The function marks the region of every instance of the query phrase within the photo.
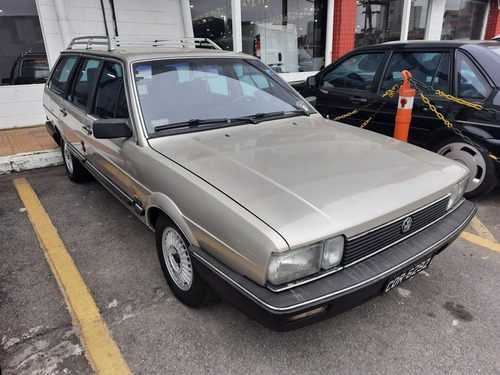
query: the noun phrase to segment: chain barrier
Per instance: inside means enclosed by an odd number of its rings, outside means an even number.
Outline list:
[[[500,158],[494,155],[482,146],[463,133],[463,132],[446,119],[422,92],[421,88],[425,89],[449,100],[461,105],[467,106],[476,110],[483,110],[496,115],[500,115],[500,111],[492,108],[485,108],[481,105],[476,103],[472,103],[460,98],[455,97],[440,90],[436,90],[431,86],[409,77],[409,80],[415,88],[423,101],[428,107],[445,125],[466,142],[474,146],[478,149],[486,154],[496,162],[500,164]],[[387,102],[386,98],[393,98],[397,89],[404,83],[401,81],[388,90],[381,96],[357,109],[342,115],[337,116],[332,119],[338,121],[353,115],[367,108],[377,102],[382,101],[380,105],[373,113],[360,127],[362,128],[366,127],[369,123],[384,106]]]
[[[486,109],[481,105],[476,103],[472,103],[445,93],[440,90],[435,90],[433,87],[411,78],[410,81],[416,89],[422,100],[428,107],[445,125],[466,142],[470,144],[486,154],[496,162],[500,163],[499,157],[495,156],[484,147],[467,136],[458,128],[445,118],[423,93],[421,87],[425,88],[427,90],[456,103],[478,110],[485,110],[491,113],[500,115],[500,111],[490,108]]]
[[[340,121],[345,118],[355,114],[362,110],[367,109],[367,107],[377,102],[382,101],[380,105],[373,113],[360,127],[362,128],[366,127],[371,120],[375,117],[378,112],[380,112],[387,102],[383,99],[387,98],[392,98],[395,94],[397,89],[402,85],[402,81],[393,86],[392,88],[388,90],[382,95],[377,98],[371,102],[366,104],[361,107],[343,115],[337,116],[332,120]]]

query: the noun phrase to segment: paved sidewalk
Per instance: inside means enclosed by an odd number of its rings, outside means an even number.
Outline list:
[[[0,130],[0,175],[50,166],[58,165],[62,163],[62,157],[58,146],[46,130],[44,125]]]

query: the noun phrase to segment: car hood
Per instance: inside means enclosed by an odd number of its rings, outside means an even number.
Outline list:
[[[365,130],[323,119],[319,114],[226,128],[150,139],[150,143],[153,149],[182,166],[234,200],[275,230],[293,247],[339,234],[353,236],[396,218],[446,195],[455,182],[466,176],[467,171],[455,162],[420,148]]]

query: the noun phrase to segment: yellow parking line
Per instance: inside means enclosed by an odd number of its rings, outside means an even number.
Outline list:
[[[88,289],[65,247],[50,219],[30,185],[25,178],[14,179],[14,184],[22,201],[28,213],[34,229],[38,237],[46,258],[58,283],[60,289],[64,297],[75,326],[80,326],[81,330],[79,336],[88,359],[96,374],[132,374],[121,354],[118,347],[111,337],[107,327]]]
[[[479,236],[491,241],[496,242],[497,242],[495,238],[482,222],[475,216],[470,223],[473,228],[477,233]]]
[[[498,252],[500,252],[500,243],[495,242],[473,234],[466,232],[462,232],[461,237],[465,239],[470,242],[489,249]]]

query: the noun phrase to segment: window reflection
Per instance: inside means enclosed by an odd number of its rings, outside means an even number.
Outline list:
[[[278,72],[316,71],[324,66],[326,17],[327,1],[291,0],[271,0],[263,2],[252,0],[242,0],[241,6],[242,14],[242,24],[243,52],[259,57],[265,63]]]
[[[324,66],[327,0],[241,0],[242,40],[243,52],[258,57],[277,72],[317,71]],[[223,49],[233,51],[231,0],[206,1],[202,0],[190,0],[194,33],[195,37],[204,37],[212,39]]]
[[[2,11],[0,18],[0,33],[2,42],[0,60],[0,69],[1,85],[12,85],[45,83],[49,73],[49,69],[47,57],[36,7],[35,0],[18,0],[14,1],[4,0],[0,0],[0,8]]]
[[[391,41],[400,40],[403,15],[403,5],[401,0],[387,0],[383,1],[365,0],[357,0],[357,7],[356,29],[355,40],[355,47],[360,46],[376,44]],[[411,2],[408,38],[409,40],[424,39],[426,21],[428,4],[429,0],[415,0]]]

